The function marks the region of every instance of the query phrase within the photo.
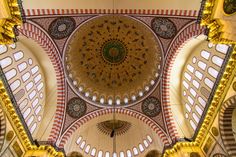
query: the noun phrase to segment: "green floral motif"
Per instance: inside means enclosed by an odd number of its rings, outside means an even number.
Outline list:
[[[236,0],[224,0],[223,8],[225,13],[228,14],[232,14],[236,12]]]
[[[105,61],[106,61],[112,64],[116,64],[122,62],[125,58],[127,54],[126,48],[124,44],[120,41],[115,39],[114,40],[110,40],[104,43],[102,49],[102,55]]]

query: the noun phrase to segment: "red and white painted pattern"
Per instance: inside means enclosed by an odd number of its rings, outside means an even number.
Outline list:
[[[166,58],[166,62],[163,70],[162,89],[162,100],[165,118],[165,119],[170,136],[174,142],[177,138],[179,138],[173,117],[170,101],[170,82],[169,84],[170,76],[173,64],[174,63],[177,56],[184,43],[189,39],[193,37],[204,33],[204,27],[202,27],[198,24],[195,22],[188,24],[184,29],[183,29],[172,43],[168,52],[168,54]]]
[[[0,149],[1,151],[4,144],[5,135],[6,131],[6,122],[4,113],[1,107],[0,108]]]
[[[163,15],[178,16],[182,16],[197,17],[198,15],[198,11],[196,10],[176,10],[170,9],[172,10],[156,9],[26,9],[25,11],[25,15],[28,16],[48,15],[60,15],[79,14],[110,14],[114,13],[119,14],[138,14],[157,15]]]
[[[64,113],[65,97],[65,77],[63,69],[62,61],[61,60],[58,52],[56,48],[53,43],[45,32],[44,32],[38,27],[31,23],[27,22],[20,29],[21,34],[22,34],[36,41],[45,51],[48,55],[53,65],[56,74],[57,82],[57,105],[53,126],[48,140],[54,142],[55,142],[59,135],[63,120]]]
[[[65,84],[63,68],[60,58],[55,47],[53,43],[50,39],[45,32],[44,32],[38,27],[30,23],[25,23],[21,29],[21,32],[25,35],[33,39],[41,45],[45,50],[48,54],[54,66],[54,68],[57,74],[57,91],[58,95],[57,104],[56,115],[54,121],[53,127],[49,139],[49,141],[55,142],[59,135],[61,128],[63,120],[64,112],[65,96],[64,98],[65,92]],[[194,36],[202,33],[204,29],[195,23],[190,25],[183,30],[175,40],[172,44],[169,52],[167,58],[167,63],[164,68],[162,87],[163,89],[162,95],[163,99],[164,111],[166,123],[172,140],[174,140],[179,137],[175,126],[171,109],[171,105],[169,101],[169,84],[170,72],[174,61],[178,53],[178,50],[183,43],[188,39]],[[138,118],[142,117],[143,120],[159,134],[163,139],[164,137],[160,132],[160,130],[156,124],[152,120],[148,120],[139,115]],[[48,10],[48,12],[38,10],[36,14],[34,10],[35,15],[50,15],[49,12],[53,14],[57,14],[60,12],[65,14],[70,11],[57,10],[57,12]],[[79,122],[76,128],[93,117],[92,115],[88,115]],[[170,143],[165,135],[164,143]],[[62,138],[62,144],[64,139],[66,142],[66,137],[65,135],[63,140]],[[136,13],[134,10],[128,13]],[[146,14],[151,13],[145,11]],[[101,112],[107,113],[104,111],[98,111]],[[72,125],[71,129],[75,128]],[[73,11],[71,13],[77,13]],[[183,13],[179,14],[180,15]],[[175,15],[177,14],[172,14]],[[123,109],[118,109],[121,110]]]
[[[115,113],[120,114],[124,114],[128,116],[134,117],[134,118],[138,119],[150,127],[153,131],[157,133],[157,134],[161,139],[164,145],[168,145],[170,144],[170,140],[169,140],[167,135],[153,120],[146,116],[138,112],[131,110],[123,108],[116,108],[115,111]],[[103,109],[92,112],[83,117],[79,119],[72,125],[68,128],[66,132],[62,135],[59,146],[61,148],[63,148],[66,143],[73,133],[77,130],[83,125],[92,119],[103,115],[112,114],[114,111],[115,110],[111,108],[109,109]]]
[[[233,128],[232,125],[233,125],[232,121],[233,113],[236,108],[236,96],[233,96],[227,100],[223,105],[220,111],[219,122],[220,131],[222,140],[226,150],[227,150],[228,155],[234,157],[232,156],[236,156],[236,140],[234,134]]]

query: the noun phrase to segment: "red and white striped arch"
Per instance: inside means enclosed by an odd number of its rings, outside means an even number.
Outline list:
[[[20,28],[20,33],[32,39],[38,43],[45,51],[50,59],[53,65],[56,74],[57,82],[56,81],[57,87],[57,104],[54,121],[52,129],[50,135],[48,139],[50,141],[55,142],[59,135],[62,125],[64,113],[65,105],[65,76],[64,74],[62,62],[57,49],[53,42],[50,38],[47,33],[42,30],[41,28],[32,23],[28,21]]]
[[[236,108],[236,95],[234,95],[226,100],[222,106],[220,111],[219,118],[219,126],[222,140],[226,150],[229,156],[236,156],[236,140],[234,135],[234,131],[232,126],[233,124],[232,120],[233,116],[233,113]]]
[[[196,10],[177,10],[169,9],[171,10],[157,9],[26,9],[25,11],[25,15],[28,16],[32,16],[51,15],[61,15],[80,14],[110,14],[114,13],[119,14],[133,14],[160,15],[180,16],[197,17],[198,15],[198,11]]]
[[[66,130],[63,134],[60,141],[59,146],[60,148],[64,148],[63,147],[74,132],[81,127],[81,126],[90,121],[90,120],[103,115],[112,114],[114,111],[115,110],[115,113],[120,114],[122,114],[133,117],[141,121],[150,127],[161,139],[164,145],[169,145],[171,142],[166,133],[160,128],[158,124],[148,117],[140,113],[133,110],[122,108],[118,108],[114,109],[110,108],[106,108],[108,109],[101,109],[90,113],[86,115],[79,119]]]
[[[48,140],[54,142],[56,141],[60,133],[62,125],[64,113],[65,107],[64,109],[65,99],[65,82],[63,68],[58,52],[55,46],[49,36],[45,32],[35,25],[31,23],[25,23],[21,29],[22,33],[31,38],[40,44],[45,50],[48,54],[54,66],[54,68],[57,74],[58,95],[56,115],[54,121],[53,127]],[[170,89],[169,85],[170,73],[175,59],[178,53],[178,50],[185,41],[192,37],[203,33],[204,29],[194,22],[186,26],[184,30],[181,31],[176,39],[172,42],[171,47],[167,56],[166,63],[163,71],[162,90],[162,99],[165,118],[168,130],[172,140],[175,140],[178,136],[171,109],[171,105],[169,101],[169,89]],[[57,11],[47,10],[47,12],[41,10],[37,10],[37,14],[35,11],[35,15],[65,14],[69,11],[64,11],[56,9]],[[153,122],[149,121],[149,126],[154,127],[157,125]],[[146,15],[149,13],[145,11]],[[133,10],[132,13],[136,13]],[[169,14],[169,11],[165,12]],[[75,14],[73,11],[71,14]],[[184,10],[184,15],[186,12]],[[182,13],[177,15],[183,14]],[[177,14],[172,14],[175,15]]]
[[[162,87],[162,102],[164,113],[166,123],[169,133],[169,134],[173,141],[174,141],[179,138],[179,136],[175,124],[173,117],[170,101],[170,82],[169,84],[170,78],[170,74],[172,69],[173,63],[174,63],[177,56],[184,43],[189,39],[193,37],[204,33],[205,28],[196,23],[196,21],[193,21],[187,25],[180,31],[178,35],[173,41],[169,48],[165,62],[164,69],[163,68]]]
[[[6,130],[6,121],[5,117],[4,112],[1,106],[0,107],[0,151],[2,151],[2,148],[4,144],[4,140],[6,135],[5,136]]]

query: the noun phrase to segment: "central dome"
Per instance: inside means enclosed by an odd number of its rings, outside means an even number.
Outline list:
[[[93,104],[100,105],[118,105],[133,104],[147,96],[158,80],[161,62],[161,51],[156,38],[151,30],[144,24],[128,16],[114,15],[108,15],[104,16],[98,16],[82,24],[69,39],[68,44],[65,50],[65,61],[66,71],[70,84],[74,90],[79,96]]]

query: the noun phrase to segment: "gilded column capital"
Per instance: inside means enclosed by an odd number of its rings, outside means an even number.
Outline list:
[[[235,17],[236,17],[235,13],[231,15],[227,14],[226,13],[224,7],[225,9],[225,0],[206,0],[202,14],[201,25],[205,25],[209,30],[208,37],[209,40],[214,43],[231,44],[235,44],[236,42],[235,31],[233,31],[235,28]]]
[[[0,3],[0,44],[9,44],[13,43],[13,39],[15,38],[14,27],[21,25],[23,23],[22,21],[20,5],[17,0],[1,0]]]

